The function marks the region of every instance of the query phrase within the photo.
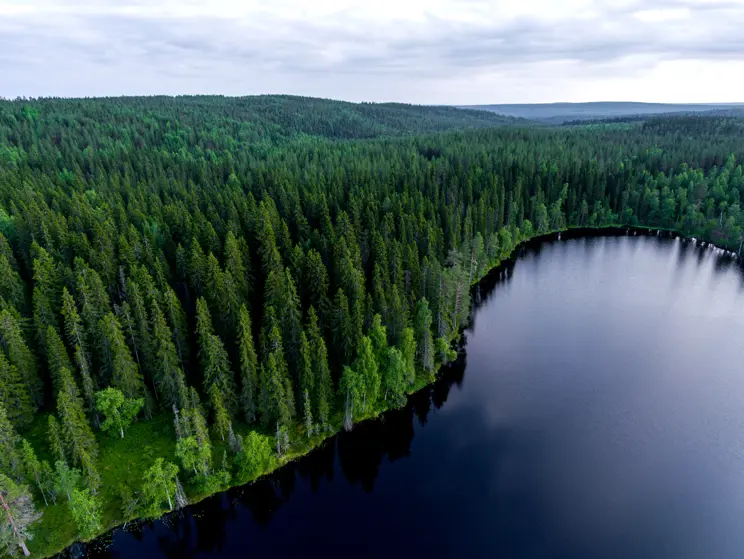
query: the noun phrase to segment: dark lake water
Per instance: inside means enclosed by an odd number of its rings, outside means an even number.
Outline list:
[[[679,558],[744,558],[744,275],[739,265],[712,250],[679,240],[640,236],[585,238],[544,243],[523,249],[519,259],[492,275],[476,293],[477,305],[460,362],[448,369],[437,385],[414,396],[408,407],[359,426],[258,484],[217,496],[180,514],[130,532],[115,530],[105,555],[146,559],[172,557],[354,557]]]

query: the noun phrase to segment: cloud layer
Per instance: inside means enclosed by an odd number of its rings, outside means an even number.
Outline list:
[[[335,0],[292,0],[254,1],[89,0],[44,2],[37,0],[0,0],[0,96],[220,93],[235,95],[259,93],[291,93],[357,100],[395,100],[428,103],[473,103],[574,100],[744,101],[744,0],[729,1],[653,0],[643,2],[592,0],[493,2],[478,0],[377,0],[373,3]]]

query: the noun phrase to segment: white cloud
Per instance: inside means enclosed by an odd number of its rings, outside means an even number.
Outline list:
[[[652,0],[644,2],[633,0],[530,0],[489,2],[484,0],[377,0],[373,2],[278,0],[127,0],[0,0],[0,96],[220,93],[231,94],[288,93],[358,100],[389,100],[452,104],[597,100],[684,101],[742,101],[744,78],[744,0]]]

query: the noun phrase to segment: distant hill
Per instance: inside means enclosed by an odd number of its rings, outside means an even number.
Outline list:
[[[181,140],[173,129],[174,125],[200,131],[207,121],[242,141],[275,140],[304,136],[321,137],[332,139],[358,139],[490,127],[513,123],[532,124],[527,121],[486,111],[464,110],[450,106],[425,106],[396,103],[355,103],[316,98],[281,95],[261,95],[242,97],[206,96],[167,96],[76,99],[44,98],[38,99],[0,100],[0,125],[11,115],[25,111],[39,115],[41,126],[60,126],[59,122],[45,119],[46,115],[66,114],[77,120],[82,127],[88,121],[105,121],[112,113],[122,122],[156,122],[171,131],[170,143],[178,144]]]
[[[727,113],[733,116],[744,116],[744,104],[672,104],[628,102],[592,102],[588,103],[517,104],[502,104],[463,106],[459,108],[489,111],[506,116],[523,118],[541,122],[558,124],[573,121],[594,120],[645,115],[657,115],[673,113],[697,114],[706,113]]]

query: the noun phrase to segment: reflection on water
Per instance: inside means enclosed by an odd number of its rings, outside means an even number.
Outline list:
[[[645,557],[735,557],[744,554],[744,533],[737,527],[744,513],[744,277],[738,261],[718,250],[660,235],[586,237],[531,243],[520,249],[518,258],[493,271],[473,292],[475,310],[457,362],[444,369],[441,380],[411,397],[408,405],[333,438],[306,457],[249,486],[229,491],[155,523],[139,523],[114,532],[87,550],[89,555],[117,557],[233,557],[311,553],[328,557],[366,556]]]

